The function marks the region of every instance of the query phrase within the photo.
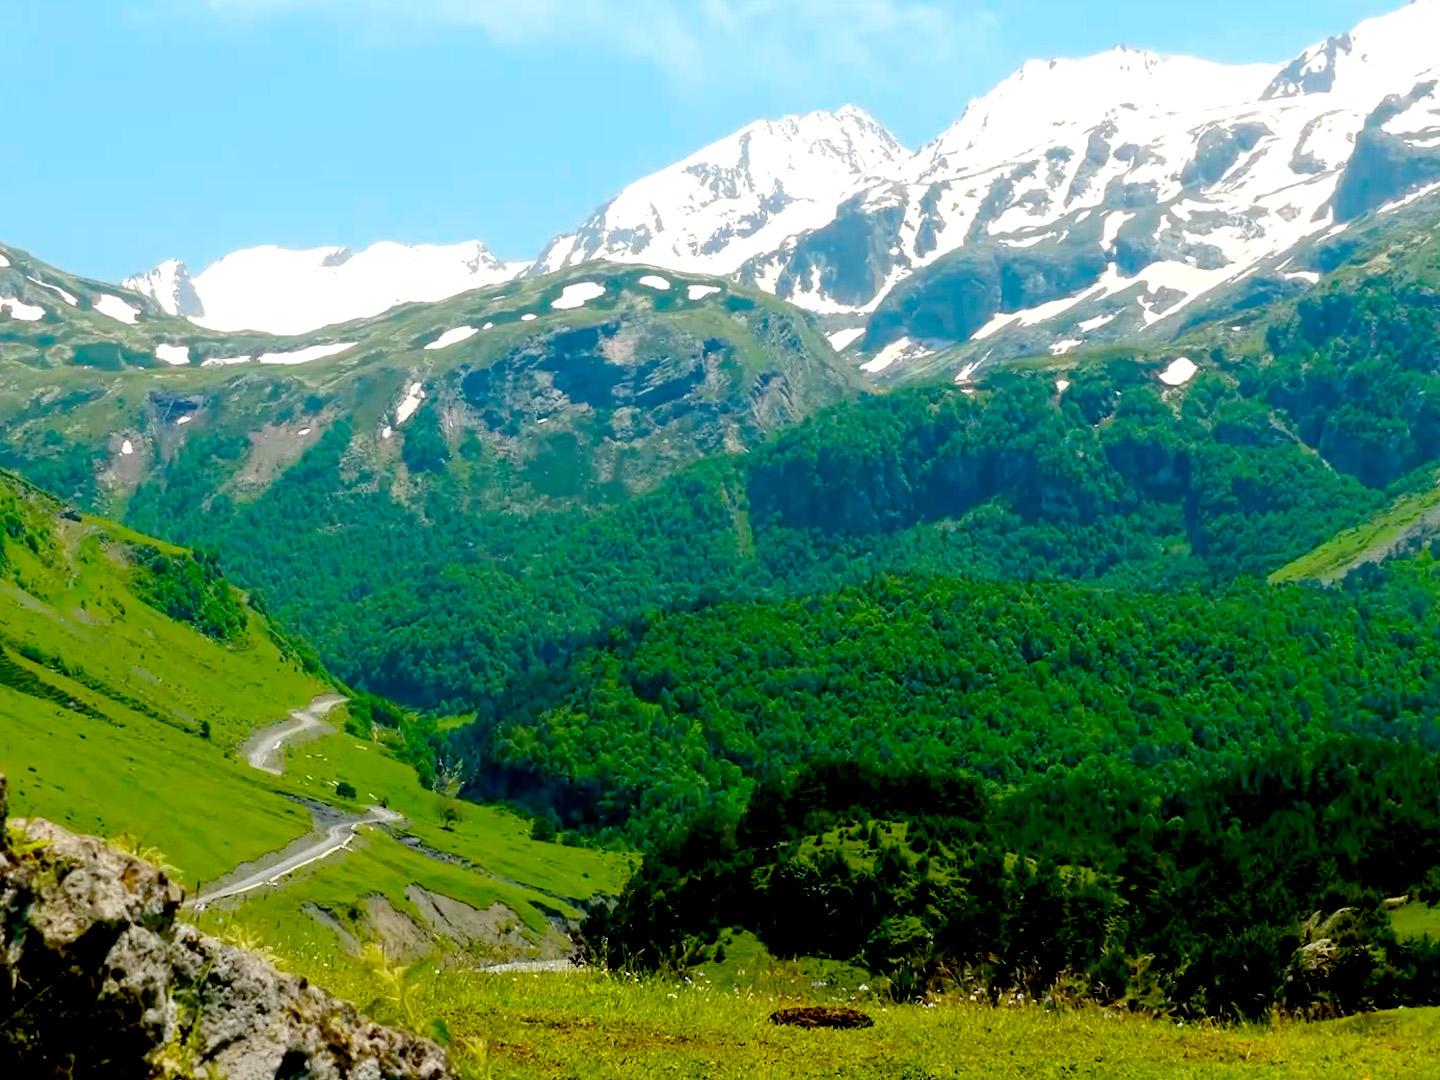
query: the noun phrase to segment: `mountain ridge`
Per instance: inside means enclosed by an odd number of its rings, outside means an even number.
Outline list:
[[[1164,332],[1195,301],[1249,281],[1298,289],[1313,283],[1315,266],[1288,264],[1302,246],[1343,233],[1354,220],[1440,189],[1440,64],[1424,45],[1440,33],[1440,0],[1416,0],[1306,48],[1286,62],[1237,65],[1121,47],[1086,57],[1031,61],[969,105],[955,123],[914,153],[857,106],[754,122],[627,187],[573,231],[560,234],[528,265],[479,256],[485,266],[467,273],[428,272],[398,288],[393,282],[404,259],[379,260],[359,300],[353,287],[338,301],[317,284],[332,267],[312,267],[310,276],[258,271],[249,277],[279,280],[273,318],[246,297],[245,275],[225,273],[230,256],[188,282],[170,266],[127,282],[174,314],[187,314],[214,328],[299,331],[382,311],[384,306],[593,262],[640,263],[736,279],[817,314],[834,340],[872,375],[892,378],[946,364],[953,375],[1033,351],[1038,338],[1052,352]],[[344,252],[247,249],[321,263]]]

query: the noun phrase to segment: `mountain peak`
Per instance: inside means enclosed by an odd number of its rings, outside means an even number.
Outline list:
[[[185,263],[178,259],[170,259],[162,262],[151,271],[127,278],[121,283],[124,287],[151,299],[168,315],[190,318],[198,318],[204,315],[204,305],[195,289],[194,283]]]
[[[574,233],[557,238],[532,268],[533,273],[549,272],[595,259],[652,262],[703,273],[732,274],[753,257],[773,250],[789,236],[831,222],[842,199],[867,179],[887,174],[911,153],[868,113],[852,104],[836,109],[754,122],[628,187]]]
[[[934,143],[930,157],[958,155],[991,161],[1044,145],[1054,130],[1076,123],[1092,124],[1122,109],[1148,113],[1193,112],[1256,97],[1274,73],[1273,66],[1230,65],[1187,56],[1161,54],[1120,44],[1110,50],[1079,58],[1060,57],[1028,62],[984,96],[971,101],[963,116]]]
[[[1264,93],[1266,99],[1297,97],[1323,93],[1343,98],[1374,98],[1378,93],[1407,91],[1421,72],[1440,70],[1440,57],[1433,44],[1440,39],[1440,0],[1412,0],[1408,4],[1392,12],[1362,21],[1352,31],[1337,35],[1308,48],[1282,69]]]

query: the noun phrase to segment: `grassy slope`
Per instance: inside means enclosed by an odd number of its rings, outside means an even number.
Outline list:
[[[383,796],[390,808],[406,816],[404,831],[431,848],[481,866],[495,878],[524,883],[559,897],[581,901],[597,892],[612,894],[620,891],[633,857],[531,841],[530,822],[504,809],[458,801],[420,787],[411,768],[384,754],[379,747],[345,735],[333,735],[288,749],[286,777],[279,785],[308,798],[334,801],[335,783],[344,780],[357,790],[357,805],[368,805]],[[459,816],[447,821],[447,810]]]
[[[0,683],[0,771],[10,776],[12,805],[18,815],[45,816],[83,833],[129,837],[160,852],[192,885],[216,879],[242,864],[284,847],[310,830],[310,814],[290,796],[303,796],[357,810],[335,796],[334,780],[348,779],[364,804],[383,800],[410,819],[407,828],[428,845],[484,869],[477,872],[422,856],[379,834],[362,851],[301,873],[276,894],[252,897],[263,938],[281,943],[312,928],[298,909],[319,890],[332,902],[349,904],[374,891],[404,907],[403,889],[412,883],[467,902],[505,902],[534,930],[543,929],[544,908],[574,913],[573,902],[618,889],[629,868],[628,857],[531,842],[527,823],[496,809],[456,803],[420,787],[413,770],[360,740],[340,733],[291,749],[287,778],[271,778],[239,762],[233,751],[255,728],[267,725],[329,688],[284,654],[257,613],[242,640],[222,646],[137,600],[122,545],[155,543],[98,519],[66,520],[58,504],[0,473],[0,511],[14,506],[34,546],[15,536],[5,541],[0,580],[0,645],[8,673]],[[211,738],[200,735],[201,721],[210,723]]]
[[[36,551],[12,538],[4,542],[8,566],[0,583],[0,640],[10,675],[0,687],[0,769],[10,774],[15,812],[51,817],[81,831],[110,835],[127,834],[161,850],[190,880],[207,878],[304,834],[310,821],[302,809],[261,784],[226,753],[250,731],[324,690],[324,685],[283,655],[256,614],[244,639],[228,647],[170,620],[135,597],[120,544],[133,536],[93,519],[67,521],[40,495],[21,495],[24,518],[40,537]],[[200,723],[210,723],[211,739],[201,737]],[[5,492],[20,491],[1,475]]]
[[[1440,909],[1417,902],[1411,902],[1391,912],[1391,922],[1397,937],[1403,940],[1420,940],[1428,938],[1440,942]]]
[[[1423,491],[1404,495],[1382,513],[1354,528],[1346,530],[1273,574],[1270,579],[1275,584],[1311,580],[1329,584],[1340,580],[1362,565],[1382,561],[1412,540],[1434,530],[1440,523],[1440,485]]]
[[[949,998],[930,1007],[889,1005],[874,1000],[852,983],[813,987],[806,971],[785,964],[758,973],[750,985],[712,986],[706,977],[684,984],[590,973],[468,977],[459,972],[417,968],[405,979],[358,963],[339,968],[312,955],[289,954],[296,968],[356,1002],[383,1021],[433,1030],[438,1019],[452,1039],[452,1052],[486,1080],[652,1076],[729,1080],[843,1077],[847,1080],[934,1080],[1085,1077],[1110,1080],[1205,1080],[1259,1077],[1292,1080],[1371,1077],[1404,1080],[1434,1077],[1433,1044],[1440,1035],[1440,1009],[1363,1016],[1335,1023],[1236,1028],[1187,1027],[1095,1008],[1050,1012],[1032,1005],[997,1008]],[[767,1020],[772,1010],[802,1003],[856,1004],[875,1018],[875,1028],[851,1032],[805,1032],[774,1027]]]
[[[686,285],[715,283],[714,279],[662,272],[674,287],[663,293],[637,284],[653,267],[592,267],[467,293],[441,302],[401,306],[380,316],[289,338],[217,333],[151,312],[129,327],[82,307],[74,309],[41,290],[32,299],[51,313],[44,322],[0,324],[0,419],[8,429],[0,439],[0,459],[65,495],[81,498],[118,517],[138,483],[198,436],[210,433],[253,439],[245,458],[262,484],[296,459],[307,440],[298,431],[321,432],[340,415],[350,418],[372,462],[391,470],[404,434],[387,443],[379,437],[412,380],[423,380],[434,399],[438,384],[460,367],[484,369],[524,342],[557,330],[593,326],[623,315],[698,341],[717,337],[733,343],[740,378],[774,366],[775,358],[729,311],[732,303],[793,320],[797,344],[790,384],[800,403],[829,404],[854,391],[858,382],[848,364],[836,358],[811,318],[770,296],[724,283],[714,295],[691,301]],[[355,343],[354,349],[300,366],[197,366],[205,358],[286,352],[331,342]],[[13,268],[0,271],[0,295],[40,289],[25,282],[28,274],[84,291],[77,280],[14,249],[8,249]],[[122,346],[125,361],[101,367],[75,364],[76,349],[99,340]],[[581,281],[601,282],[607,293],[577,310],[553,309],[567,285]],[[192,365],[170,367],[153,360],[159,342],[191,345]],[[181,395],[203,404],[182,429],[158,395]],[[449,329],[491,326],[462,344],[438,351],[423,349]],[[522,416],[528,456],[538,455],[549,432]],[[669,471],[664,460],[631,466],[640,473]],[[131,439],[135,453],[120,457],[121,438]],[[254,494],[253,475],[242,488],[242,498]],[[663,458],[671,450],[659,445],[653,450]]]

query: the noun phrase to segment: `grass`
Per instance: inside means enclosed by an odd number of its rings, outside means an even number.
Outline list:
[[[517,884],[495,880],[469,870],[418,854],[380,830],[367,829],[346,855],[319,862],[286,879],[280,888],[251,893],[239,903],[224,902],[199,915],[200,926],[218,932],[237,930],[282,956],[304,958],[304,966],[323,971],[347,961],[339,937],[307,913],[308,908],[325,909],[362,942],[376,936],[360,910],[367,898],[382,897],[397,911],[422,928],[427,925],[406,892],[413,885],[484,911],[499,903],[511,910],[533,939],[545,935],[551,914],[574,919],[580,914],[575,908]],[[479,957],[487,961],[511,959],[504,953]],[[437,951],[452,954],[456,942],[439,945]]]
[[[1440,510],[1440,485],[1422,492],[1403,496],[1387,510],[1359,526],[1342,532],[1297,560],[1275,572],[1270,579],[1272,584],[1290,583],[1310,580],[1330,583],[1342,578],[1362,562],[1383,557],[1404,541],[1413,529],[1435,523]]]
[[[51,818],[79,832],[108,836],[129,835],[160,850],[188,882],[210,879],[308,832],[309,814],[234,761],[227,752],[250,732],[325,689],[322,681],[301,671],[277,646],[257,614],[240,643],[224,646],[150,608],[133,594],[123,547],[141,538],[95,521],[61,519],[56,505],[0,476],[0,490],[13,521],[24,521],[29,542],[6,541],[0,590],[0,769],[10,777],[13,813]]]
[[[100,721],[7,688],[0,688],[0,771],[9,777],[12,812],[18,816],[42,816],[83,834],[113,837],[128,835],[160,850],[185,882],[197,883],[217,878],[237,865],[284,846],[310,829],[309,813],[267,788],[204,741],[143,720]]]
[[[631,869],[631,856],[531,841],[529,821],[507,811],[460,802],[423,788],[412,768],[386,755],[383,746],[337,732],[288,749],[286,776],[276,778],[249,768],[236,752],[245,738],[330,688],[319,677],[305,673],[257,612],[239,641],[223,645],[149,607],[134,594],[127,546],[153,542],[97,519],[70,520],[53,500],[0,473],[0,707],[0,769],[10,777],[12,809],[19,816],[45,816],[81,833],[133,839],[160,852],[184,882],[197,888],[288,845],[313,827],[304,798],[356,812],[380,802],[406,816],[405,832],[441,854],[435,859],[377,831],[346,851],[285,879],[278,891],[250,894],[225,915],[268,946],[338,957],[341,938],[306,914],[309,904],[340,912],[357,911],[367,897],[383,896],[398,913],[419,919],[406,893],[412,884],[483,910],[504,903],[533,942],[555,934],[550,917],[578,918],[579,904],[598,893],[617,893]],[[338,797],[341,780],[357,789],[355,800]]]
[[[1440,909],[1416,902],[1411,902],[1391,912],[1391,923],[1397,937],[1402,940],[1419,941],[1427,938],[1440,943]]]
[[[356,809],[384,799],[389,808],[407,817],[402,830],[432,848],[475,864],[496,878],[523,883],[566,899],[585,900],[597,893],[617,894],[631,870],[633,856],[531,841],[529,821],[509,811],[451,799],[421,787],[412,769],[385,754],[379,745],[338,734],[288,748],[284,787],[298,794],[335,802],[335,784],[345,780],[357,790]]]
[[[1194,1027],[1094,1008],[1052,1012],[1032,1005],[998,1008],[958,999],[939,1000],[928,1007],[889,1005],[850,988],[712,986],[704,977],[685,983],[599,974],[483,975],[422,967],[412,971],[399,994],[377,995],[375,973],[361,964],[313,966],[300,962],[300,972],[358,1003],[382,1022],[448,1033],[453,1053],[471,1076],[494,1080],[612,1080],[623,1077],[665,1077],[716,1080],[839,1078],[850,1080],[936,1080],[1085,1077],[1109,1080],[1223,1080],[1227,1078],[1428,1080],[1437,1074],[1433,1049],[1440,1036],[1440,1010],[1413,1010],[1318,1024],[1289,1023],[1238,1028]],[[876,1020],[873,1029],[845,1032],[806,1032],[775,1027],[767,1021],[773,1010],[795,1004],[839,1001],[859,1006]]]

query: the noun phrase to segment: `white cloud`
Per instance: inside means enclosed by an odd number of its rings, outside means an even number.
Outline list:
[[[982,0],[435,0],[181,0],[186,3],[233,14],[270,14],[291,10],[329,11],[352,18],[360,8],[367,16],[416,23],[440,23],[477,28],[498,43],[525,45],[549,41],[590,42],[656,66],[679,82],[703,82],[742,71],[749,77],[778,82],[805,82],[843,71],[869,81],[899,81],[913,77],[916,66],[939,65],[982,47],[996,21]]]

